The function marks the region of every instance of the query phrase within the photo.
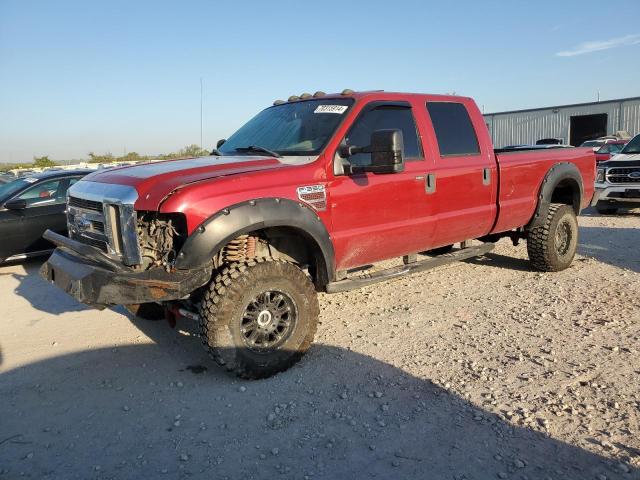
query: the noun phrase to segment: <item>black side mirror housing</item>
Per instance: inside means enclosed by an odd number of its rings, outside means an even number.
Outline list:
[[[4,205],[5,208],[9,210],[21,210],[26,208],[26,200],[22,199],[14,199],[7,201]]]
[[[216,145],[216,149],[220,148],[226,141],[226,139],[221,139],[219,140],[218,140]]]
[[[384,174],[385,173],[398,173],[404,171],[404,148],[402,131],[398,129],[381,129],[373,132],[371,136],[371,141],[370,145],[366,147],[346,146],[341,147],[340,154],[343,158],[360,153],[371,153],[371,164],[363,166],[351,165],[348,169],[350,174],[368,172]]]

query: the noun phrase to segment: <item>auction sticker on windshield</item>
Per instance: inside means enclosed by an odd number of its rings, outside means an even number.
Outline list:
[[[327,113],[342,114],[347,110],[348,106],[342,105],[319,105],[314,111],[314,113]]]

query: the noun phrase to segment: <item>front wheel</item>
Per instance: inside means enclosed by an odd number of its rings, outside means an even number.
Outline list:
[[[569,267],[576,253],[578,241],[578,225],[576,215],[571,206],[562,204],[551,204],[544,222],[541,226],[529,230],[527,234],[527,250],[530,261],[536,270],[545,271],[560,271]]]
[[[287,369],[298,362],[311,345],[316,331],[319,312],[319,307],[314,286],[308,276],[293,264],[284,261],[257,258],[248,261],[235,263],[224,268],[209,285],[201,303],[200,322],[203,343],[216,361],[239,376],[252,379],[265,378]]]

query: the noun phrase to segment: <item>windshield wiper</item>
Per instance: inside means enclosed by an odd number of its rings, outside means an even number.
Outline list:
[[[235,148],[235,151],[242,152],[259,152],[268,154],[270,156],[277,158],[281,158],[281,155],[273,151],[261,146],[257,145],[252,145],[245,147],[241,147]]]

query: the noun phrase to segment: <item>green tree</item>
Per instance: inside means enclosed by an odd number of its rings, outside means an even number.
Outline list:
[[[54,161],[50,160],[48,156],[36,157],[34,156],[33,166],[40,168],[43,168],[55,166],[56,164]]]
[[[96,154],[93,152],[89,152],[89,163],[109,163],[115,161],[113,154],[109,153],[101,155]]]

